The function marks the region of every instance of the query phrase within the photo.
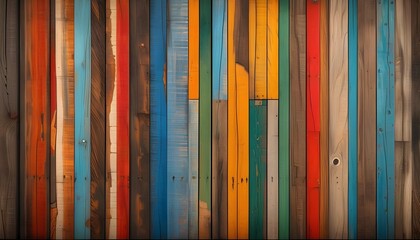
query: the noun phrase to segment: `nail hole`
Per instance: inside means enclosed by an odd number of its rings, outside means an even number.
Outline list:
[[[333,164],[337,166],[339,163],[339,159],[336,158],[333,160]]]

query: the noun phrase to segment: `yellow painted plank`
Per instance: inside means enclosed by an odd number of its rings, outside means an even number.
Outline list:
[[[267,66],[268,78],[267,83],[268,99],[278,99],[278,78],[279,80],[278,73],[278,41],[279,43],[278,34],[278,28],[279,30],[278,23],[279,25],[278,18],[279,9],[278,4],[278,0],[268,0],[268,18],[267,26],[268,24],[267,39],[268,46],[267,57]]]
[[[188,75],[189,83],[189,100],[199,100],[199,0],[189,0],[189,16],[188,14],[189,22],[189,34],[188,48],[189,60],[189,77]]]

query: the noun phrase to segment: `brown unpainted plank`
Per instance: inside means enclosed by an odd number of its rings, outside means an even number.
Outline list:
[[[212,230],[212,235],[214,238],[218,238],[227,239],[227,189],[227,161],[228,157],[227,152],[227,124],[227,100],[213,100],[212,107],[212,160],[212,217],[213,221]]]
[[[18,145],[18,110],[19,62],[19,29],[18,20],[19,14],[18,1],[9,1],[0,1],[0,22],[5,23],[0,26],[0,96],[0,125],[0,161],[1,166],[0,171],[0,238],[16,238],[18,229],[18,184]]]
[[[291,101],[290,110],[291,114],[290,118],[291,132],[291,170],[290,193],[290,238],[306,238],[306,0],[298,0],[296,1],[290,1],[290,15],[291,19],[290,34],[290,81]]]
[[[91,231],[91,238],[97,239],[100,238],[105,238],[105,186],[106,164],[105,148],[106,144],[105,135],[106,130],[105,126],[106,122],[105,85],[106,80],[105,78],[106,58],[105,54],[106,46],[106,2],[101,0],[92,0],[91,5],[91,82],[91,170],[91,183],[90,187],[91,191],[90,195],[91,209],[90,225]]]
[[[376,4],[375,0],[359,0],[358,5],[358,125],[359,129],[358,138],[358,215],[358,238],[376,238],[376,146],[376,36]]]
[[[149,67],[150,63],[149,42],[149,0],[143,0],[139,1],[130,1],[130,166],[131,185],[130,196],[130,238],[150,238],[150,190],[149,186],[150,180],[150,160],[149,145],[150,141],[149,137],[150,129],[150,101],[149,97],[150,81]]]
[[[395,88],[395,237],[399,239],[411,239],[411,235],[412,221],[411,217],[412,207],[412,173],[411,128],[411,35],[411,1],[396,1],[395,12],[396,10],[395,19]]]

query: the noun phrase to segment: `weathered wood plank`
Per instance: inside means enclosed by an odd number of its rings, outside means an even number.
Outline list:
[[[349,16],[348,21],[349,34],[348,38],[349,50],[348,49],[349,59],[349,63],[348,108],[348,118],[349,122],[348,129],[348,165],[349,169],[348,174],[348,237],[351,239],[357,239],[357,216],[358,182],[358,106],[358,25],[357,0],[349,0],[349,7],[348,12]]]
[[[306,76],[306,0],[299,0],[297,1],[290,1],[290,93],[290,168],[290,226],[290,238],[306,238]]]
[[[228,1],[228,94],[228,192],[228,238],[248,238],[249,202],[249,187],[248,183],[249,169],[249,118],[249,90],[248,86],[249,56],[249,18],[249,4],[247,1],[233,0]]]
[[[290,55],[289,57],[290,49],[289,45],[290,25],[289,0],[280,0],[279,5],[279,84],[279,151],[279,214],[279,233],[278,237],[282,239],[289,238],[289,202],[290,202],[289,198],[290,154],[290,72]]]
[[[376,9],[375,0],[359,0],[358,5],[358,102],[358,182],[358,191],[357,236],[359,238],[375,238],[376,220],[375,212],[376,206],[376,190],[376,177],[374,173],[376,172],[376,89],[376,42],[373,33],[376,33]]]
[[[189,80],[188,84],[189,98],[191,100],[199,100],[199,0],[189,0],[188,15],[188,19],[189,29],[188,33],[189,37],[188,43],[189,67]]]
[[[307,16],[307,27],[306,31],[307,47],[306,65],[307,63],[306,76],[306,116],[307,162],[307,202],[306,217],[307,221],[306,230],[306,236],[309,238],[319,238],[320,230],[320,225],[319,220],[320,214],[319,210],[320,202],[320,47],[320,3],[311,0],[307,0],[306,12]]]
[[[143,0],[141,1],[130,1],[130,52],[129,56],[130,64],[130,142],[130,180],[132,178],[130,192],[130,212],[127,213],[127,218],[130,213],[130,238],[150,238],[150,156],[149,152],[150,132],[149,128],[150,124],[149,91],[150,87],[149,68],[150,64],[149,39],[149,0]]]
[[[227,31],[227,0],[217,0],[212,2],[212,129],[212,201],[212,238],[227,238],[227,187],[228,182],[227,171],[227,113]]]
[[[21,172],[21,176],[24,176],[21,198],[25,202],[24,206],[21,210],[25,216],[21,221],[25,226],[22,228],[21,237],[28,238],[47,238],[49,234],[49,141],[50,131],[49,118],[49,81],[50,57],[49,50],[50,44],[49,39],[50,17],[50,2],[46,0],[41,1],[26,1],[22,2],[22,17],[21,26],[24,33],[21,48],[24,58],[21,63],[21,90],[22,103],[21,110],[22,120],[21,139],[21,160],[25,170]]]
[[[279,143],[278,138],[279,140],[278,123],[279,125],[278,116],[278,100],[268,100],[267,103],[267,193],[267,236],[265,236],[269,239],[278,239],[278,229],[279,225],[278,220],[278,213],[279,215],[278,207],[279,187],[278,189],[279,177],[278,173],[279,171],[279,153],[278,149]]]
[[[188,236],[190,239],[194,239],[198,238],[198,190],[198,173],[199,143],[199,100],[189,100],[188,131],[188,143],[189,165],[189,177],[190,181],[189,192],[188,224]]]
[[[279,94],[278,96],[279,88],[279,27],[279,4],[278,0],[267,0],[267,62],[267,94],[266,99],[279,99]]]
[[[199,238],[211,238],[211,98],[212,98],[210,89],[212,89],[211,76],[211,49],[212,41],[211,20],[212,4],[210,0],[200,0],[200,19],[199,58],[199,66],[200,80],[199,85],[200,89],[199,114],[199,192]]]
[[[395,60],[395,238],[402,239],[411,239],[412,233],[412,179],[413,175],[412,170],[412,153],[411,132],[412,128],[411,119],[411,83],[412,70],[411,53],[412,42],[411,35],[411,1],[396,1],[395,4]]]
[[[168,238],[188,238],[188,199],[189,185],[188,138],[188,0],[180,1],[168,1],[168,50],[167,54],[168,64],[168,87],[167,91],[168,97],[168,116],[168,125],[167,148],[170,155],[167,159],[167,181],[168,187],[167,191],[168,207]]]
[[[0,161],[1,166],[0,173],[0,207],[2,216],[0,220],[0,238],[6,239],[9,238],[17,238],[19,229],[18,214],[19,205],[18,190],[18,171],[19,163],[18,152],[19,140],[18,136],[19,102],[19,31],[19,1],[0,1],[0,22],[2,22],[0,29],[0,78],[1,83],[0,98],[3,104],[0,104],[0,152],[1,156]]]
[[[329,216],[329,238],[347,238],[348,234],[348,137],[348,75],[349,71],[348,66],[348,0],[338,0],[330,2],[330,18],[329,25],[330,29],[329,38],[329,107],[329,127],[330,131],[329,136]]]
[[[166,70],[166,16],[167,8],[166,1],[160,0],[154,0],[150,2],[150,83],[150,178],[150,186],[151,190],[150,194],[151,208],[150,219],[151,223],[151,238],[167,238],[167,201],[166,203],[167,186],[167,125]]]

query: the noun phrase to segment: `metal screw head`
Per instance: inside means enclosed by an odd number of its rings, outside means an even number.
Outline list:
[[[87,141],[84,139],[83,138],[81,142],[85,144]]]

